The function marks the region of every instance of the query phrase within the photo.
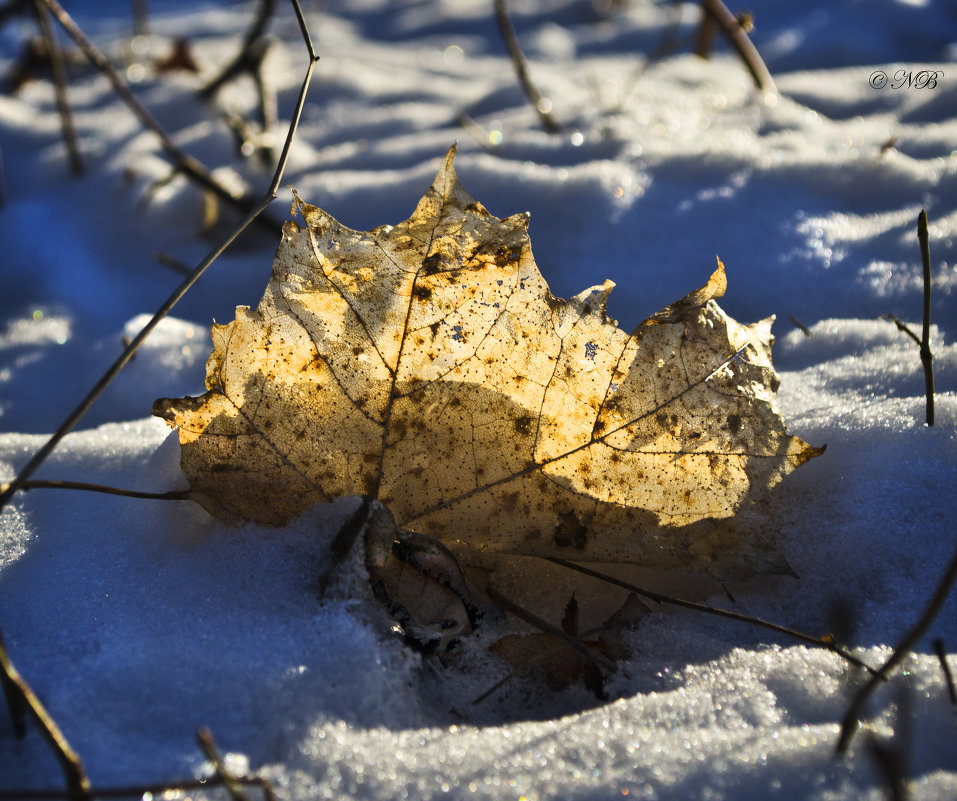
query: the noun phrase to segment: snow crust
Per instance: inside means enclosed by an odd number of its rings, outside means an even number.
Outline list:
[[[408,3],[356,0],[306,8],[322,56],[285,182],[348,225],[365,229],[407,217],[452,141],[459,140],[456,167],[468,191],[500,217],[530,209],[536,259],[555,293],[567,297],[609,278],[617,282],[608,307],[626,329],[707,279],[718,253],[729,271],[724,308],[744,322],[775,314],[781,409],[793,432],[828,451],[787,480],[756,513],[797,575],[764,577],[710,592],[709,602],[817,634],[831,632],[876,667],[919,615],[954,550],[957,513],[957,180],[957,14],[948,2],[885,0],[868,3],[753,2],[756,41],[780,91],[761,95],[725,44],[709,62],[686,52],[646,62],[674,18],[682,44],[694,37],[696,4],[512,0],[510,6],[535,79],[565,128],[559,136],[544,133],[520,91],[485,0]],[[0,514],[0,624],[8,651],[83,759],[96,787],[171,780],[209,773],[193,735],[207,725],[234,766],[270,777],[283,799],[613,799],[880,799],[889,792],[873,743],[900,756],[912,798],[945,800],[957,796],[957,713],[930,641],[940,637],[957,669],[957,601],[952,597],[899,676],[877,694],[849,758],[834,757],[839,723],[862,676],[832,654],[741,623],[684,612],[656,612],[629,636],[633,655],[610,680],[606,705],[580,686],[552,693],[533,670],[477,705],[470,702],[509,671],[485,650],[495,633],[481,630],[449,666],[413,654],[391,635],[354,554],[321,600],[316,586],[331,538],[356,500],[320,507],[282,530],[221,527],[192,505],[37,489],[19,496]],[[201,231],[203,195],[168,168],[154,136],[141,130],[101,76],[71,63],[71,92],[87,173],[69,178],[50,82],[35,80],[0,98],[5,204],[0,212],[4,290],[0,306],[0,480],[15,475],[182,277],[153,259],[158,250],[194,266],[233,217],[225,208],[211,235]],[[237,304],[255,305],[268,279],[276,237],[252,230],[215,265],[36,475],[158,491],[182,487],[175,436],[148,412],[154,398],[200,392],[211,319],[228,320]],[[135,81],[136,92],[184,147],[229,180],[261,192],[271,168],[237,156],[229,129],[194,91],[231,58],[256,5],[173,3],[151,8],[151,35],[130,50],[128,5],[76,7],[79,23]],[[915,217],[922,207],[930,214],[937,425],[924,426],[924,377],[915,344],[879,315],[893,313],[919,332],[922,284]],[[0,713],[0,789],[58,786],[58,767],[35,729],[19,740]],[[280,6],[266,72],[287,120],[306,61],[292,11]],[[156,75],[149,65],[186,32],[203,73]],[[935,88],[870,88],[876,70],[937,70]],[[26,20],[0,29],[2,69],[8,71],[31,28]],[[255,95],[245,83],[222,93],[220,107],[250,113]],[[270,214],[282,220],[291,196],[285,188]]]

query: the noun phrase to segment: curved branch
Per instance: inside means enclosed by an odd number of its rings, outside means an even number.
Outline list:
[[[866,703],[879,684],[887,679],[898,666],[911,652],[918,642],[923,637],[938,614],[957,580],[957,550],[953,556],[926,608],[919,619],[895,648],[891,656],[858,692],[842,723],[841,732],[837,748],[838,753],[845,754],[859,726],[861,714]]]

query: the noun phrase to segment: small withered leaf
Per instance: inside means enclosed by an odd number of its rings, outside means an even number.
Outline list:
[[[507,634],[489,646],[489,651],[508,662],[513,668],[522,669],[539,665],[543,671],[549,687],[554,690],[563,690],[582,678],[585,686],[599,699],[604,699],[603,677],[597,664],[550,634]],[[594,631],[586,633],[579,630],[579,614],[578,603],[573,592],[565,607],[560,629],[568,636],[577,639],[583,634],[587,637],[581,641],[588,649],[616,661],[627,658],[628,652],[622,641],[625,630],[636,626],[649,612],[633,594],[628,595],[620,608]]]
[[[745,326],[728,317],[715,302],[727,285],[722,264],[702,287],[626,333],[604,311],[612,282],[590,288],[566,301],[552,296],[532,257],[525,213],[498,220],[466,193],[453,171],[453,147],[413,215],[405,222],[364,232],[348,229],[320,209],[297,202],[306,224],[286,223],[268,287],[257,309],[238,307],[234,322],[212,326],[214,349],[207,365],[206,392],[200,399],[158,400],[152,411],[179,428],[183,470],[201,504],[217,517],[282,524],[316,502],[352,495],[373,495],[392,510],[399,526],[435,536],[457,554],[471,550],[689,568],[714,562],[715,548],[692,548],[702,536],[716,537],[706,522],[725,519],[819,451],[788,433],[772,401],[777,379],[770,361],[771,319]],[[749,545],[728,534],[726,546],[747,561]]]

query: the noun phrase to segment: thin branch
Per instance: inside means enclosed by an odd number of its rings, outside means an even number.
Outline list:
[[[812,333],[810,329],[805,325],[794,315],[790,315],[789,318],[790,322],[804,334],[808,338],[812,337]]]
[[[162,492],[138,491],[92,483],[57,480],[35,480],[23,482],[18,489],[25,492],[36,489],[53,489],[86,491],[139,499],[160,500],[192,500],[192,491],[188,489]],[[10,487],[10,483],[1,483],[0,488],[0,493],[4,492]]]
[[[890,675],[907,656],[926,632],[942,608],[957,579],[957,550],[953,556],[926,608],[918,620],[896,647],[884,665],[860,688],[843,721],[837,751],[842,754],[846,752],[855,733],[858,728],[861,714],[866,703],[879,684],[887,679]]]
[[[0,801],[23,801],[51,799],[67,799],[74,801],[78,798],[131,798],[149,796],[160,796],[225,786],[235,800],[248,801],[248,797],[242,792],[241,787],[260,788],[266,801],[278,801],[269,779],[257,775],[251,776],[233,774],[227,771],[209,730],[204,728],[198,734],[200,745],[216,769],[216,775],[207,778],[182,780],[173,782],[102,788],[88,787],[81,792],[70,788],[37,790],[29,789],[0,789]],[[211,746],[212,752],[206,749]]]
[[[657,593],[572,562],[552,557],[547,557],[548,561],[623,588],[661,604],[668,604],[759,626],[807,643],[830,650],[850,663],[871,673],[876,672],[863,661],[849,653],[828,637],[818,637],[755,617]]]
[[[226,114],[227,123],[237,136],[240,154],[247,157],[257,150],[268,162],[272,160],[272,146],[273,132],[277,125],[277,101],[275,92],[268,87],[264,76],[264,61],[270,46],[270,40],[262,38],[252,43],[244,53],[244,60],[239,69],[251,77],[257,89],[260,121],[258,131],[252,130],[256,127],[250,119],[237,114]]]
[[[773,93],[777,92],[776,86],[770,73],[762,58],[742,27],[738,19],[721,0],[702,0],[702,5],[705,12],[717,22],[745,64],[752,76],[757,87],[763,91]]]
[[[891,314],[881,315],[880,319],[885,319],[894,323],[898,329],[900,331],[908,336],[919,346],[921,345],[921,339],[909,327],[896,316]]]
[[[148,0],[132,0],[133,36],[145,36],[149,34],[149,17]]]
[[[214,177],[205,165],[179,148],[151,114],[136,97],[103,53],[94,46],[69,15],[56,0],[40,0],[50,9],[61,25],[74,40],[91,62],[107,76],[115,91],[145,127],[153,131],[159,137],[163,151],[174,161],[176,167],[199,184],[213,192],[223,200],[254,219],[261,213],[261,209],[253,206],[251,199],[244,195],[231,191]]]
[[[909,752],[913,739],[912,727],[913,711],[913,701],[907,687],[899,685],[895,694],[896,713],[893,734],[889,739],[880,738],[874,733],[869,733],[865,744],[887,787],[889,801],[906,801],[909,797],[907,789],[907,777],[910,773],[909,766]]]
[[[303,107],[313,72],[318,59],[305,21],[298,0],[292,0],[293,5],[309,55],[309,63],[291,120],[288,132],[275,173],[266,192],[260,201],[240,222],[236,227],[192,272],[175,290],[138,334],[130,342],[119,357],[50,438],[19,472],[17,476],[0,493],[0,510],[8,503],[15,493],[33,474],[67,433],[71,431],[105,389],[129,361],[149,334],[193,286],[209,267],[274,199],[282,177]],[[50,4],[55,0],[42,0]]]
[[[134,798],[150,795],[156,797],[199,790],[222,787],[225,783],[221,777],[214,776],[207,778],[182,780],[164,784],[160,783],[114,787],[91,788],[90,796],[94,798]],[[0,801],[52,801],[56,799],[75,799],[75,795],[66,789],[46,789],[42,790],[22,789],[0,789]],[[261,789],[267,801],[276,801],[276,797],[269,780],[259,776],[231,776],[234,782],[245,787],[255,787]]]
[[[934,426],[934,389],[933,356],[929,345],[930,331],[931,299],[931,275],[927,215],[925,210],[921,210],[918,219],[918,237],[922,260],[923,284],[923,321],[922,336],[920,344],[920,354],[925,376],[926,408],[926,422],[928,426]]]
[[[939,638],[934,640],[933,646],[938,658],[948,691],[948,694],[952,705],[957,706],[957,685],[955,682],[954,676],[949,665],[945,645],[943,640]]]
[[[233,801],[250,801],[233,775],[228,770],[211,732],[208,728],[204,727],[197,732],[197,741],[206,758],[212,765],[216,774],[223,782]]]
[[[466,112],[462,112],[456,119],[456,123],[459,125],[475,139],[476,143],[487,152],[494,152],[496,145],[491,142],[489,133],[483,129],[481,125]]]
[[[159,251],[154,254],[155,261],[164,266],[181,275],[188,275],[192,272],[192,268],[188,265],[171,254],[163,251]]]
[[[714,43],[718,30],[718,26],[715,17],[704,9],[696,32],[695,41],[694,53],[701,58],[706,59],[710,59],[714,48]]]
[[[676,50],[678,45],[678,36],[682,22],[681,2],[670,2],[671,18],[667,26],[663,28],[659,41],[652,53],[645,58],[643,62],[633,68],[628,78],[624,82],[624,88],[618,100],[613,107],[613,111],[620,112],[630,99],[640,79],[651,67]]]
[[[0,635],[0,652],[4,653],[0,660],[2,667],[0,674],[0,684],[3,690],[5,700],[15,735],[19,738],[25,737],[27,732],[26,717],[28,706],[20,687],[13,677],[16,672],[6,655],[5,649],[3,644],[2,635]]]
[[[51,23],[48,10],[41,0],[33,0],[41,34],[45,44],[52,74],[57,105],[71,172],[75,176],[83,173],[83,164],[80,156],[71,108],[67,95],[67,77],[63,54]]]
[[[921,210],[918,219],[918,237],[922,260],[923,284],[923,310],[922,333],[920,337],[896,316],[889,314],[882,315],[880,319],[887,319],[894,323],[898,329],[909,337],[919,346],[920,356],[925,378],[925,421],[928,426],[934,426],[934,390],[933,356],[930,347],[931,283],[931,272],[926,210]]]
[[[496,21],[511,59],[519,81],[526,95],[538,114],[543,128],[550,133],[560,133],[562,128],[551,113],[550,102],[540,94],[532,82],[528,73],[527,62],[523,53],[513,26],[505,0],[494,0]]]
[[[239,52],[230,64],[225,67],[218,76],[208,83],[200,92],[201,96],[208,98],[212,97],[221,87],[240,74],[250,71],[250,65],[256,60],[250,56],[254,45],[264,35],[269,21],[275,10],[277,0],[261,0],[259,12],[245,36]]]
[[[72,798],[90,799],[90,785],[81,761],[53,719],[12,663],[0,636],[0,667],[4,692],[16,726],[24,713],[31,716],[61,765],[67,786],[66,793]]]

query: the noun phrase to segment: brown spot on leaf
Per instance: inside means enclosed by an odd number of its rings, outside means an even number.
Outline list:
[[[434,275],[442,271],[444,266],[445,258],[442,254],[435,253],[426,257],[422,263],[422,271],[424,275],[429,276]]]
[[[573,548],[577,550],[584,550],[588,537],[588,529],[582,525],[573,511],[569,511],[559,514],[559,522],[554,531],[553,538],[555,544],[559,549]]]
[[[421,284],[416,284],[413,289],[412,294],[413,298],[421,302],[428,302],[432,297],[433,292],[430,288]]]

